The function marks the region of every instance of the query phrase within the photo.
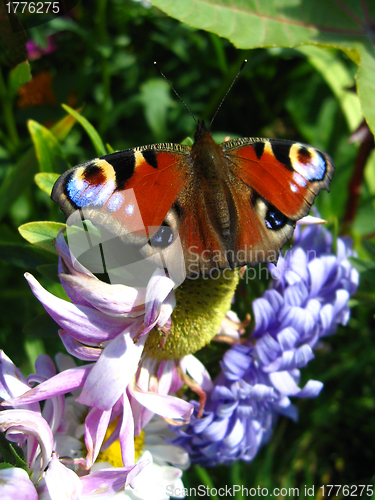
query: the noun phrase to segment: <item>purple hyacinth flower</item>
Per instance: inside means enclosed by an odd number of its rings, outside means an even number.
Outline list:
[[[321,226],[314,225],[304,228],[297,226],[293,248],[280,258],[277,266],[269,265],[273,278],[270,287],[261,298],[255,300],[253,304],[255,327],[251,337],[244,343],[235,345],[224,355],[219,376],[215,380],[213,390],[207,394],[207,403],[202,418],[197,418],[198,403],[194,401],[195,411],[189,425],[174,429],[178,437],[173,441],[188,451],[192,462],[210,466],[240,460],[250,461],[255,457],[261,445],[269,440],[278,415],[282,414],[294,420],[298,419],[298,412],[289,397],[310,398],[317,397],[324,386],[320,381],[309,380],[303,388],[299,387],[300,371],[314,356],[313,349],[320,339],[335,332],[339,324],[346,325],[350,313],[348,301],[358,287],[359,275],[347,259],[353,254],[348,240],[340,237],[337,241],[337,253],[333,254],[331,233]]]

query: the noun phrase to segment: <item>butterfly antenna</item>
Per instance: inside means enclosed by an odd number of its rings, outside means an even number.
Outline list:
[[[196,123],[198,123],[197,119],[195,117],[188,107],[187,105],[180,96],[167,78],[163,73],[160,68],[156,61],[154,63],[160,74],[166,81],[169,85],[173,91],[179,99],[183,104]]]
[[[219,105],[210,123],[209,129],[211,126],[217,114],[221,107],[227,96],[231,90],[234,84],[238,78],[245,66],[248,61],[246,60],[244,60],[238,72],[234,78],[230,86]]]

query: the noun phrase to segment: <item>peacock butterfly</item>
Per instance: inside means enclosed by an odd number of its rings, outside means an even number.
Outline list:
[[[67,218],[77,211],[81,217],[103,226],[112,234],[119,236],[123,242],[137,248],[146,257],[152,254],[155,248],[173,254],[174,243],[179,240],[182,246],[185,276],[208,274],[213,270],[229,268],[262,262],[276,261],[281,248],[292,236],[297,220],[306,215],[320,190],[328,190],[334,171],[332,159],[323,151],[301,143],[286,140],[251,138],[241,138],[226,141],[219,145],[214,142],[210,130],[198,120],[192,147],[170,143],[147,145],[121,151],[99,157],[73,167],[62,175],[53,186],[52,199],[59,204]]]

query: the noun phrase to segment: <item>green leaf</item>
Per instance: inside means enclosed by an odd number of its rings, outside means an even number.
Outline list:
[[[65,159],[60,145],[56,138],[49,129],[32,120],[28,120],[28,128],[34,144],[37,158],[39,163],[40,170],[43,172],[52,172],[56,171],[56,165],[59,163],[65,163],[64,171],[68,168],[68,164]]]
[[[18,228],[21,235],[24,238],[29,242],[52,253],[56,253],[54,242],[60,229],[65,228],[65,224],[55,222],[45,221],[38,221],[24,224]]]
[[[143,105],[147,122],[154,135],[157,142],[164,142],[167,138],[167,110],[176,103],[170,98],[170,86],[162,79],[158,78],[156,79],[151,79],[141,86],[141,90],[140,99]]]
[[[35,175],[34,179],[38,187],[43,191],[49,195],[51,195],[52,190],[54,185],[56,181],[59,177],[59,174],[52,173],[46,172],[40,172]]]
[[[57,272],[57,268],[56,263],[54,264],[43,264],[36,267],[37,271],[39,272],[44,276],[50,279],[55,282],[60,283]]]
[[[337,51],[333,51],[313,46],[303,46],[296,49],[305,55],[310,63],[322,76],[331,89],[339,102],[348,125],[349,130],[353,132],[361,124],[363,117],[360,102],[358,96],[350,89],[355,83],[347,67],[338,55]]]
[[[5,243],[0,243],[0,259],[11,264],[21,268],[22,269],[34,269],[43,264],[45,264],[46,260],[45,255],[43,255],[41,251],[34,246],[29,245],[25,245]]]
[[[3,468],[7,468],[10,466],[15,466],[23,469],[27,471],[27,466],[26,462],[22,459],[22,449],[16,445],[12,444],[8,441],[2,432],[0,435],[0,449],[2,458],[7,464]]]
[[[35,337],[52,338],[56,338],[57,336],[58,325],[54,321],[47,313],[43,313],[36,317],[25,325],[22,329],[25,334],[30,335]]]
[[[8,81],[8,86],[11,96],[15,96],[20,87],[26,83],[31,80],[32,76],[31,77],[30,66],[28,61],[24,61],[12,69],[9,74]]]
[[[99,157],[100,156],[107,154],[105,147],[98,133],[95,129],[89,122],[89,121],[85,118],[78,112],[73,109],[67,105],[63,104],[62,107],[81,124],[89,136]]]
[[[373,32],[370,22],[375,16],[375,2],[366,2],[366,7],[360,2],[345,0],[338,2],[328,2],[324,0],[309,2],[302,0],[291,0],[258,2],[243,0],[151,0],[152,4],[171,16],[195,28],[210,31],[231,41],[237,48],[244,49],[263,47],[296,47],[302,45],[317,45],[343,50],[358,66],[358,71],[356,76],[358,93],[364,115],[373,133],[375,133],[375,50],[372,38]]]
[[[10,206],[16,201],[23,191],[32,181],[33,176],[36,172],[38,163],[36,157],[34,147],[32,147],[24,154],[11,171],[9,175],[5,178],[0,187],[0,221],[8,211]],[[74,117],[67,115],[55,125],[51,129],[52,132],[60,142],[63,141],[68,134],[75,122]]]

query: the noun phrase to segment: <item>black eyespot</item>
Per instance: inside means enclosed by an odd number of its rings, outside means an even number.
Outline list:
[[[281,229],[286,225],[288,218],[273,206],[270,206],[267,211],[265,222],[267,228],[272,230],[276,230],[276,231]]]
[[[174,233],[172,229],[172,228],[167,225],[162,225],[150,239],[150,243],[152,247],[157,248],[164,248],[171,244],[173,242],[174,238]]]

